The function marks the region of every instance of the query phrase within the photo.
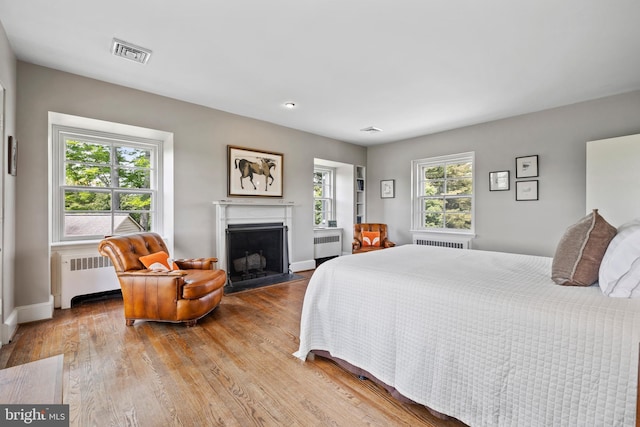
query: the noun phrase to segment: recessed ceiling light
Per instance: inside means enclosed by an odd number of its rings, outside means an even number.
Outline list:
[[[360,129],[360,131],[369,133],[373,133],[382,132],[383,130],[379,128],[372,126],[367,127],[362,129]]]
[[[292,102],[288,102],[284,104],[285,108],[290,109],[292,109],[296,107],[296,104]]]

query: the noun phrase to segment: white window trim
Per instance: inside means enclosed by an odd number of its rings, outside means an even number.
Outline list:
[[[60,198],[53,196],[59,192],[60,173],[64,174],[64,170],[60,170],[61,160],[60,141],[57,140],[61,133],[71,130],[77,133],[86,132],[93,136],[104,136],[125,135],[127,140],[147,143],[151,141],[158,141],[158,157],[159,179],[160,185],[156,202],[158,213],[156,220],[153,224],[153,229],[165,238],[171,252],[173,248],[174,218],[173,207],[174,201],[173,168],[173,134],[168,132],[86,118],[59,113],[49,112],[49,216],[50,220],[49,235],[49,240],[52,246],[70,246],[95,245],[96,240],[62,240],[61,219]]]
[[[475,151],[413,160],[412,159],[411,166],[412,173],[411,178],[411,232],[415,234],[418,233],[425,235],[432,234],[443,238],[450,236],[453,238],[458,237],[471,238],[475,237],[475,223],[476,219],[475,212],[476,176]],[[431,229],[420,226],[421,222],[420,217],[420,210],[417,204],[419,197],[419,193],[418,184],[421,180],[419,175],[421,167],[429,165],[439,165],[446,162],[465,161],[472,161],[473,192],[471,196],[472,203],[471,214],[472,218],[471,229],[467,230],[445,229]]]
[[[331,200],[331,206],[330,219],[332,220],[336,218],[336,169],[331,167],[314,165],[314,173],[317,171],[329,172],[331,175],[331,197],[327,197],[319,198],[314,197],[314,210],[313,222],[314,228],[325,228],[328,226],[316,225],[315,222],[315,200]]]

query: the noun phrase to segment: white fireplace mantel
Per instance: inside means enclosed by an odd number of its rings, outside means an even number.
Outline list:
[[[221,200],[213,201],[216,211],[216,253],[218,260],[218,268],[223,269],[228,272],[226,240],[226,231],[229,224],[277,223],[281,223],[288,227],[287,239],[288,253],[292,255],[292,236],[293,212],[294,202],[281,200],[249,199],[234,200],[232,199]]]

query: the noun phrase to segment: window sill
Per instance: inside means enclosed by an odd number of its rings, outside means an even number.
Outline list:
[[[446,236],[450,235],[451,236],[463,236],[473,238],[477,236],[474,232],[467,230],[453,231],[455,230],[432,230],[416,229],[412,229],[409,231],[413,234],[418,234],[416,233],[422,234],[439,235]]]
[[[79,248],[96,247],[102,239],[98,239],[96,240],[90,240],[72,241],[54,242],[50,244],[52,249],[67,249],[77,247]]]

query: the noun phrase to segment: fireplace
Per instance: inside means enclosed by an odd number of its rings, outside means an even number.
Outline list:
[[[225,293],[229,293],[260,286],[287,281],[297,277],[293,274],[289,274],[292,245],[293,210],[295,203],[281,200],[249,199],[239,199],[237,200],[222,200],[214,201],[215,209],[215,234],[216,256],[218,260],[218,267],[225,270],[230,279],[225,287]],[[261,227],[266,227],[270,233],[274,227],[281,227],[280,233],[283,244],[282,253],[283,259],[279,261],[270,261],[278,264],[282,263],[281,273],[264,275],[260,272],[253,272],[253,277],[249,275],[241,276],[236,274],[233,264],[234,259],[254,255],[250,261],[260,259],[260,248],[251,247],[236,253],[234,248],[234,257],[229,257],[228,242],[228,232],[250,234],[255,232],[259,237],[263,234],[257,230]],[[258,240],[255,234],[251,241]],[[241,231],[244,228],[248,230]],[[262,249],[265,258],[264,249]],[[245,252],[249,252],[248,256]],[[274,267],[273,271],[277,271]]]
[[[226,252],[229,291],[241,288],[253,287],[258,284],[270,283],[283,278],[287,279],[289,275],[289,266],[287,238],[288,228],[282,223],[251,223],[247,224],[229,224],[226,231]]]

